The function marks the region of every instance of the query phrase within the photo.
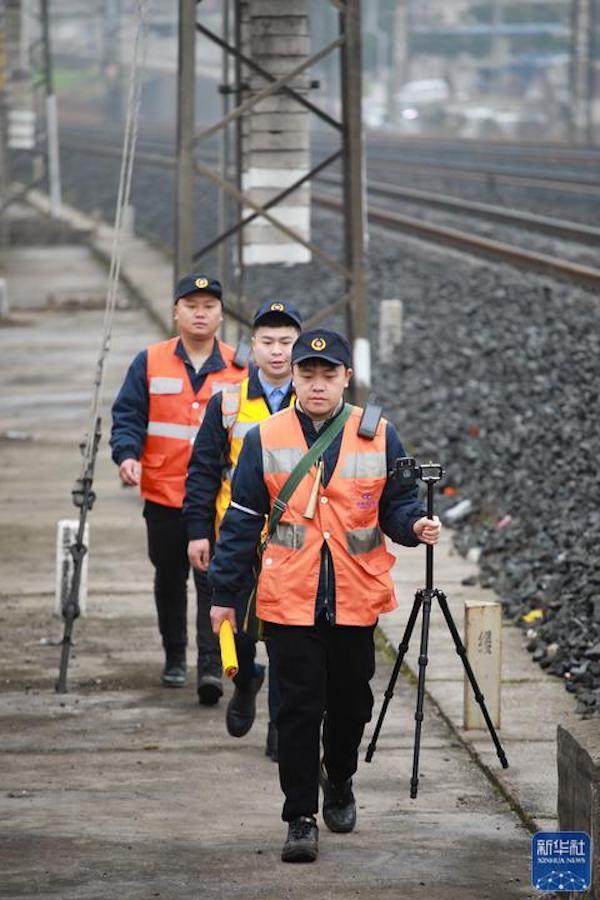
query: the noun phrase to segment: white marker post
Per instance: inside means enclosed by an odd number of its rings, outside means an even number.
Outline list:
[[[379,362],[385,365],[391,364],[400,347],[402,338],[402,321],[403,309],[402,300],[398,299],[381,300],[380,306],[379,327]]]
[[[76,541],[79,525],[79,520],[64,519],[57,522],[56,560],[55,599],[54,613],[59,616],[62,614],[63,596],[67,596],[72,582],[74,563],[70,550],[71,545]],[[87,604],[88,565],[89,551],[83,558],[79,595],[80,614],[85,617]],[[86,523],[84,530],[84,543],[89,549],[89,523]]]
[[[502,617],[501,603],[496,602],[474,601],[465,601],[465,644],[467,657],[484,698],[487,709],[494,727],[499,729],[501,718],[501,651]],[[464,729],[482,729],[487,727],[469,681],[465,674],[464,683]]]

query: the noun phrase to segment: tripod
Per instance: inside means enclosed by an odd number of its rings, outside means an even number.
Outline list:
[[[366,753],[366,762],[371,762],[375,751],[378,738],[410,640],[421,606],[423,611],[420,650],[418,662],[419,666],[412,775],[410,785],[410,798],[415,799],[417,795],[420,747],[423,712],[431,606],[434,599],[438,601],[469,681],[495,746],[502,768],[508,768],[508,762],[485,704],[484,699],[466,655],[466,651],[453,619],[444,593],[433,587],[433,546],[426,545],[426,587],[416,592],[414,603],[401,641],[392,674],[384,695],[384,699],[374,733]],[[395,468],[388,474],[393,478],[398,478],[408,485],[414,484],[419,477],[427,486],[427,517],[433,519],[433,499],[434,485],[443,475],[443,468],[435,463],[418,467],[412,457],[396,459]]]

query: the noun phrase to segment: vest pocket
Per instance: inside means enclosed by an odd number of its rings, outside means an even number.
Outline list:
[[[366,556],[358,556],[354,557],[355,562],[359,564],[362,569],[370,575],[383,575],[389,572],[392,568],[395,562],[395,556],[385,551],[381,551],[372,557]]]

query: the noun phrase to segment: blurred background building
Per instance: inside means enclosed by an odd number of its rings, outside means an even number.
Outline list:
[[[600,116],[600,0],[370,0],[363,4],[364,112],[366,127],[406,134],[485,138],[597,142]],[[131,46],[133,0],[47,0],[53,51],[55,88],[59,99],[61,121],[119,123],[123,112],[125,74]],[[145,126],[167,132],[174,128],[176,106],[177,4],[171,0],[153,0],[151,14],[143,113]],[[13,91],[7,106],[27,106],[23,85],[28,78],[28,67],[39,67],[34,50],[40,27],[41,0],[0,0],[3,65]],[[223,77],[220,49],[199,36],[197,44],[197,123],[218,117],[222,104],[217,89]],[[319,85],[311,91],[315,100],[338,115],[339,67],[332,56],[315,69]],[[336,21],[326,0],[308,0],[313,49],[332,39]],[[199,4],[200,19],[214,32],[221,32],[223,0],[203,0]]]

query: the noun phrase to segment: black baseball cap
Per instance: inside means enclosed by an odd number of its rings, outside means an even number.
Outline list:
[[[291,320],[294,325],[301,329],[302,327],[302,317],[296,307],[286,301],[280,300],[269,300],[262,304],[255,314],[253,320],[253,326],[255,327],[260,324],[260,320],[264,317],[278,314]]]
[[[220,282],[203,274],[188,273],[179,280],[175,288],[174,299],[175,303],[183,297],[189,294],[201,291],[212,295],[222,301],[222,287]]]
[[[321,360],[350,368],[352,364],[352,357],[350,345],[347,339],[339,333],[322,329],[316,329],[302,333],[293,345],[291,360],[293,365],[309,359]]]

